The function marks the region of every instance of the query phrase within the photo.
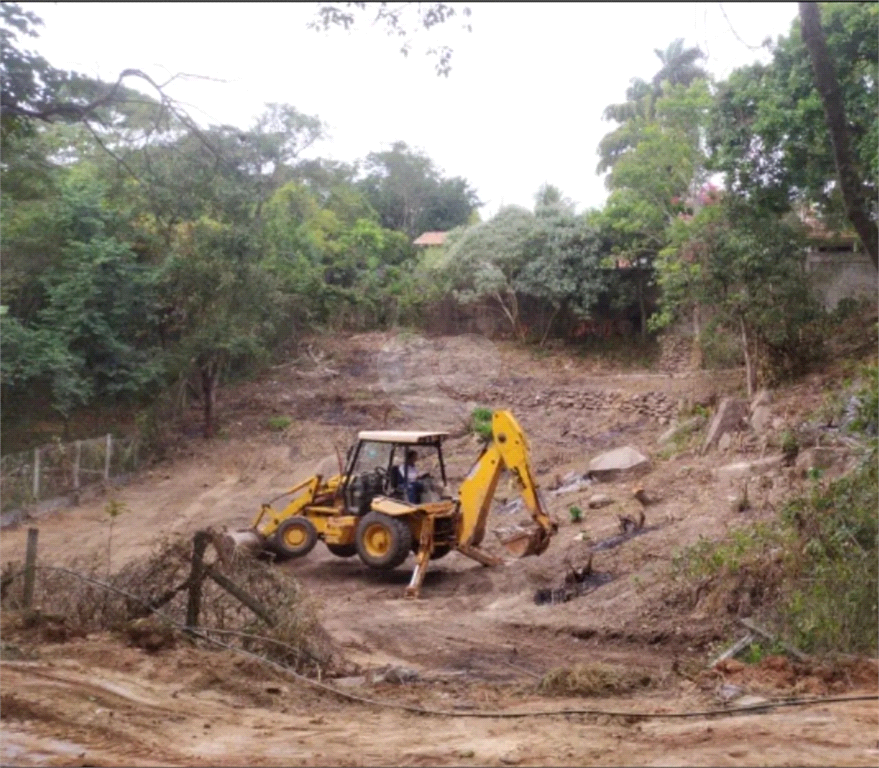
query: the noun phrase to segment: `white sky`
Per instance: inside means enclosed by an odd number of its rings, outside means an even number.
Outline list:
[[[660,65],[654,51],[681,37],[707,54],[706,68],[719,79],[736,68],[768,56],[757,48],[765,38],[788,34],[798,11],[796,3],[744,3],[657,3],[471,4],[472,34],[460,30],[460,17],[417,36],[408,59],[399,54],[400,41],[366,25],[357,31],[322,33],[305,28],[314,15],[315,4],[229,3],[20,3],[44,20],[39,39],[19,39],[21,44],[44,55],[53,65],[114,81],[123,68],[139,68],[162,80],[175,73],[202,75],[225,82],[198,80],[174,83],[168,93],[189,105],[191,114],[205,124],[229,123],[246,129],[267,102],[287,103],[328,123],[331,139],[313,147],[312,155],[354,162],[399,140],[424,151],[446,175],[466,177],[483,202],[482,217],[492,215],[502,203],[533,207],[533,195],[544,181],[556,185],[582,209],[602,206],[607,192],[595,172],[597,143],[614,125],[600,119],[606,104],[621,102],[631,77],[651,78]],[[455,49],[450,77],[437,77],[425,47],[448,43]]]

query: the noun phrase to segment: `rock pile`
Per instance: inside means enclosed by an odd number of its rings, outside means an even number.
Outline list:
[[[675,398],[661,391],[652,391],[628,395],[618,390],[604,389],[594,389],[586,390],[571,388],[546,390],[536,395],[503,388],[499,388],[488,394],[488,399],[491,403],[508,407],[531,408],[537,406],[555,409],[564,409],[594,411],[611,410],[621,414],[631,414],[643,416],[666,423],[676,414],[679,405]]]

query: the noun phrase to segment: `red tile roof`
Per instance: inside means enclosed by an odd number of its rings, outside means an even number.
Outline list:
[[[434,232],[426,232],[413,241],[413,244],[417,246],[439,246],[444,245],[447,233],[436,231]]]

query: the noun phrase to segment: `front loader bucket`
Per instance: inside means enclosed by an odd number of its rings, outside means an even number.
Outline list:
[[[227,557],[231,556],[234,552],[242,550],[254,555],[258,554],[264,549],[266,542],[265,538],[254,529],[244,529],[246,530],[226,531],[222,538],[222,546],[224,553]]]
[[[544,529],[539,527],[534,527],[530,529],[516,529],[503,532],[495,531],[500,543],[513,555],[518,558],[542,554],[549,545],[550,537]]]

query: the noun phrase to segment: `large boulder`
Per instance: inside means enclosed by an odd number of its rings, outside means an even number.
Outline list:
[[[773,396],[771,390],[763,388],[758,392],[751,403],[750,408],[751,413],[750,420],[750,426],[756,434],[762,435],[768,431],[772,424],[772,417],[771,404],[773,400]]]
[[[619,479],[623,477],[637,476],[649,470],[650,466],[649,459],[634,448],[627,446],[601,454],[590,461],[589,468],[589,474],[597,480],[606,481]]]
[[[742,431],[748,427],[749,403],[745,400],[734,398],[724,398],[720,403],[716,413],[709,426],[708,431],[703,447],[703,453],[715,446],[722,436],[727,433]]]

